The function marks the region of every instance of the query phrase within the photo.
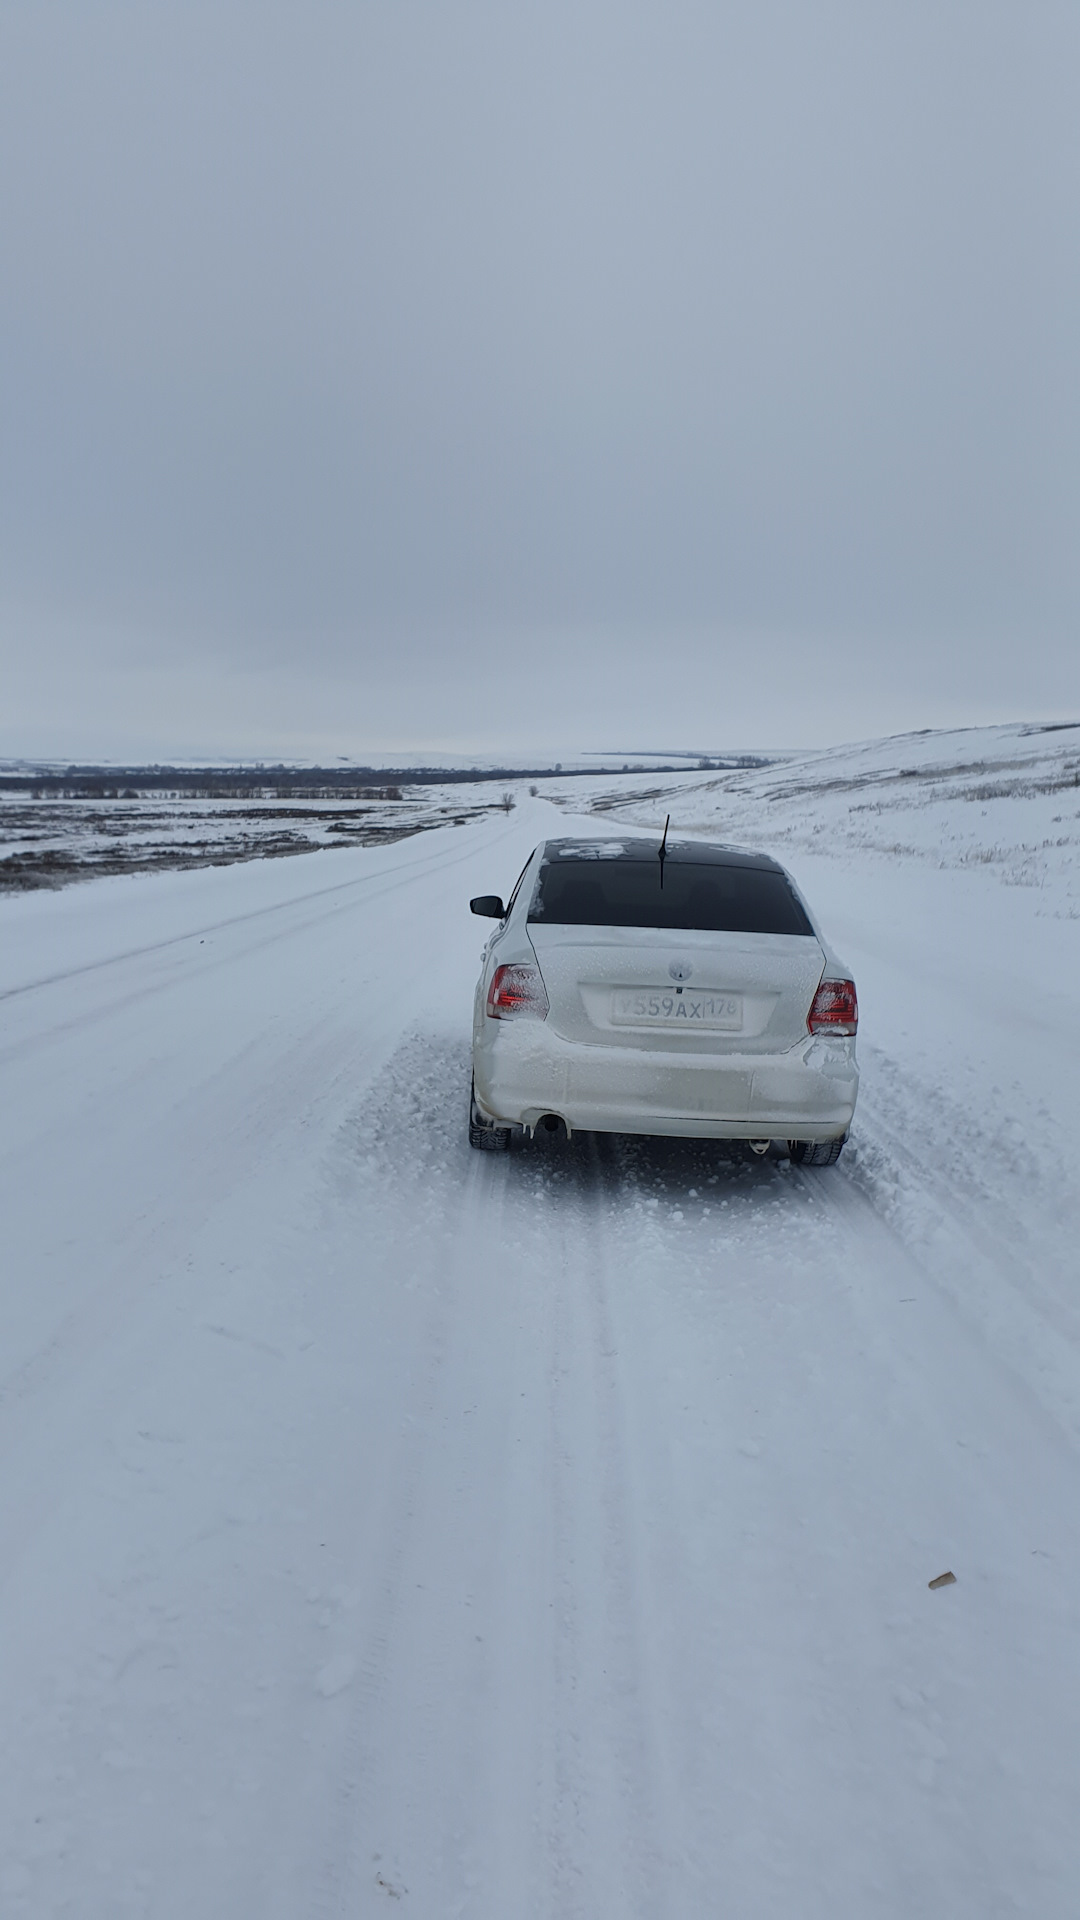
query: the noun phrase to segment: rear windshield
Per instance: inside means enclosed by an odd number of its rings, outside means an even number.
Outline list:
[[[542,864],[528,918],[557,925],[586,925],[684,929],[812,936],[812,928],[784,873],[751,867],[666,860],[661,890],[659,859],[560,859]]]

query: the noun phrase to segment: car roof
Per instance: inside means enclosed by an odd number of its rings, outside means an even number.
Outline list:
[[[567,838],[551,839],[543,844],[543,857],[549,860],[654,860],[658,857],[660,838],[613,836],[582,839]],[[712,865],[777,872],[785,871],[778,862],[766,854],[736,849],[721,843],[695,839],[668,838],[665,850],[666,857],[674,864]]]

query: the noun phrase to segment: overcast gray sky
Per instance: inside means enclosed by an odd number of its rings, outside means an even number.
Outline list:
[[[924,725],[1077,714],[1080,477],[1080,6],[1037,0],[653,0],[491,0],[119,4],[0,0],[0,248],[3,366],[0,753],[116,757],[818,743]]]

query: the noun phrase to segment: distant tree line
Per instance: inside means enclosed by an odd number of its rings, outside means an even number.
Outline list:
[[[403,787],[539,780],[580,775],[607,776],[618,773],[675,773],[689,770],[686,761],[648,765],[628,763],[576,769],[568,775],[561,765],[536,768],[370,768],[362,767],[287,769],[282,765],[235,768],[178,768],[165,766],[109,768],[90,765],[71,765],[63,772],[27,771],[0,773],[0,791],[29,792],[32,798],[124,799],[157,798],[181,799],[270,798],[401,799]],[[731,770],[769,765],[766,756],[733,755],[697,760],[698,769]]]

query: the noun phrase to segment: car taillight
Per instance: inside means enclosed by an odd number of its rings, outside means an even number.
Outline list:
[[[499,965],[492,979],[487,996],[487,1013],[490,1018],[503,1019],[523,1016],[546,1019],[549,1009],[549,1002],[542,978],[537,969],[522,965]]]
[[[808,1017],[808,1027],[811,1034],[822,1033],[847,1036],[855,1035],[858,1023],[858,1009],[854,982],[849,979],[824,979],[818,986]]]

